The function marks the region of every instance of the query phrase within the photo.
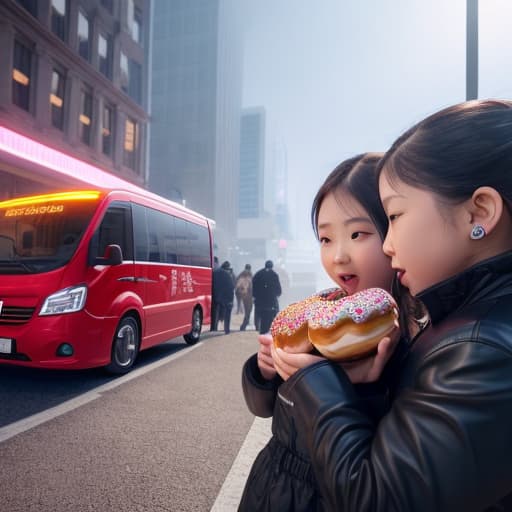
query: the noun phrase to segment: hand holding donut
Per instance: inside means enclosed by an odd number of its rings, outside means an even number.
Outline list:
[[[367,382],[376,379],[392,353],[396,341],[395,336],[389,337],[396,331],[398,314],[395,301],[390,294],[380,288],[371,288],[346,297],[341,290],[329,290],[288,306],[277,315],[271,327],[273,342],[272,355],[276,369],[283,378],[287,378],[298,369],[315,361],[315,356],[308,353],[314,350],[326,357],[335,361],[344,362],[366,358],[377,351],[376,357],[359,364],[342,365],[359,382]]]
[[[270,380],[276,375],[276,371],[271,353],[271,349],[273,341],[271,335],[267,334],[262,334],[258,336],[258,340],[260,344],[260,347],[257,354],[257,363],[261,374],[266,380]]]

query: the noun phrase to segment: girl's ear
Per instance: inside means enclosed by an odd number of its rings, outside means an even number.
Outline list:
[[[487,186],[482,186],[475,190],[471,198],[467,203],[470,216],[470,221],[471,225],[479,224],[484,228],[486,233],[490,234],[496,226],[501,218],[504,206],[502,197],[494,188]]]

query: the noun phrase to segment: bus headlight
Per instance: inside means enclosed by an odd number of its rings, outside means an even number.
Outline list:
[[[39,314],[40,316],[62,314],[80,311],[84,306],[87,294],[87,288],[84,286],[78,286],[76,287],[72,287],[61,290],[47,297],[43,305]]]

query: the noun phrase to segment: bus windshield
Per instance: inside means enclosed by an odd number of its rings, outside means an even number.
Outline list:
[[[27,197],[0,202],[0,275],[11,274],[30,274],[46,272],[61,267],[69,261],[74,253],[98,203],[99,192],[93,191],[69,192]]]

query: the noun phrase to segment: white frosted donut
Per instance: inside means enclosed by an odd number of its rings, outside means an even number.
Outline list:
[[[330,359],[340,361],[357,359],[368,356],[376,350],[378,344],[382,338],[389,335],[397,326],[398,313],[394,299],[389,293],[379,288],[371,288],[340,299],[336,301],[316,302],[309,310],[307,322],[308,326],[308,338],[312,344],[321,354]]]

